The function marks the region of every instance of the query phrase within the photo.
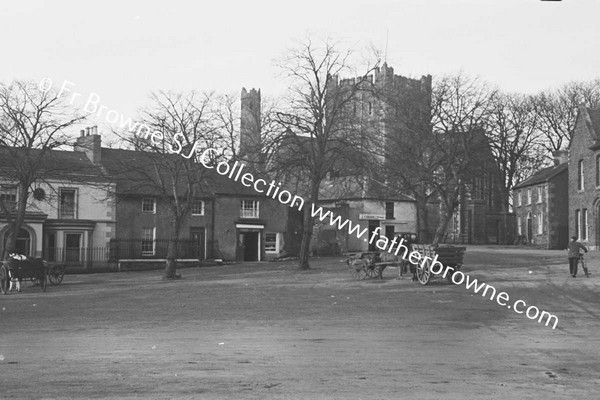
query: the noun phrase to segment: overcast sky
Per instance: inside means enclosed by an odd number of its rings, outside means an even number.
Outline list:
[[[600,0],[566,0],[559,2],[532,0],[348,0],[260,1],[104,1],[88,2],[74,1],[7,1],[0,4],[0,29],[2,40],[0,80],[51,78],[55,85],[67,80],[75,84],[72,90],[87,98],[91,92],[100,96],[102,104],[127,116],[133,116],[152,90],[212,90],[224,93],[237,93],[243,88],[260,88],[265,96],[278,96],[285,88],[273,62],[295,41],[308,35],[330,36],[357,50],[365,49],[372,45],[385,51],[387,37],[387,61],[398,74],[416,77],[427,74],[437,75],[461,70],[479,76],[505,90],[531,93],[572,80],[584,80],[600,77]]]

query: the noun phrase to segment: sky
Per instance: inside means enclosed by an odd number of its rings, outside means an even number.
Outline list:
[[[39,81],[48,77],[56,88],[68,80],[69,89],[87,99],[92,93],[99,97],[99,103],[127,118],[147,103],[148,95],[155,90],[191,90],[239,93],[242,87],[260,89],[264,97],[279,97],[288,87],[276,63],[291,46],[307,37],[327,37],[340,42],[340,47],[367,55],[370,48],[378,47],[397,74],[413,77],[430,74],[434,76],[462,71],[487,81],[506,91],[532,93],[574,80],[586,80],[600,77],[600,0],[419,0],[271,1],[261,0],[239,1],[125,1],[25,1],[0,3],[0,32],[1,42],[0,81],[6,83],[16,79]],[[100,119],[100,131],[107,121]]]

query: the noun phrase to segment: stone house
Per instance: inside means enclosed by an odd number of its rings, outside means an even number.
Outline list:
[[[513,207],[516,217],[517,235],[526,238],[527,243],[549,249],[564,249],[568,241],[568,214],[569,210],[568,201],[568,180],[569,176],[568,157],[566,151],[558,151],[554,153],[555,159],[552,167],[542,169],[529,178],[517,184],[513,189]]]
[[[578,111],[575,127],[569,148],[569,166],[568,177],[569,185],[568,189],[569,197],[569,236],[575,235],[585,245],[592,249],[600,249],[600,109],[593,109],[581,106]]]

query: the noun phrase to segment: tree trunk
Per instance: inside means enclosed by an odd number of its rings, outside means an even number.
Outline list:
[[[164,279],[175,279],[178,277],[176,273],[176,269],[177,263],[176,261],[177,257],[177,250],[178,238],[170,238],[168,245],[167,254],[167,258]]]
[[[9,228],[7,240],[4,249],[5,254],[3,256],[4,259],[10,254],[14,252],[16,247],[16,243],[19,232],[23,225],[25,218],[28,196],[28,185],[24,185],[20,184],[19,187],[19,192],[16,213],[14,220],[9,224]],[[35,256],[35,254],[30,254],[30,256]]]
[[[444,203],[444,211],[441,217],[433,240],[432,245],[436,245],[443,239],[446,232],[448,226],[450,222],[453,217],[454,212],[454,208],[449,207]]]
[[[422,243],[428,243],[430,240],[428,221],[428,216],[427,201],[420,197],[416,196],[417,204],[417,230],[419,241]]]
[[[313,218],[311,214],[311,210],[308,206],[304,206],[302,239],[300,249],[300,255],[299,268],[305,270],[310,269],[309,262],[311,240],[313,232]],[[311,185],[311,193],[310,204],[314,204],[315,208],[317,206],[320,182],[313,181]]]

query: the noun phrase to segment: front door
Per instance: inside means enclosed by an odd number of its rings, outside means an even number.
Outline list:
[[[192,257],[201,260],[205,260],[205,230],[204,226],[199,228],[190,228],[190,236]]]
[[[81,261],[81,245],[82,233],[65,233],[65,261],[74,261],[76,262]]]
[[[369,239],[367,240],[371,241],[371,238],[373,237],[373,233],[376,229],[380,227],[380,222],[377,220],[369,220]],[[376,246],[376,244],[378,237],[370,242],[369,242],[368,250],[371,251],[379,251],[379,250]],[[382,234],[382,232],[379,233]]]
[[[527,237],[528,241],[531,245],[532,242],[533,232],[532,222],[532,218],[530,217],[528,217],[527,222]]]
[[[260,247],[259,236],[260,232],[238,232],[237,259],[241,261],[260,261],[260,252],[259,245]]]

